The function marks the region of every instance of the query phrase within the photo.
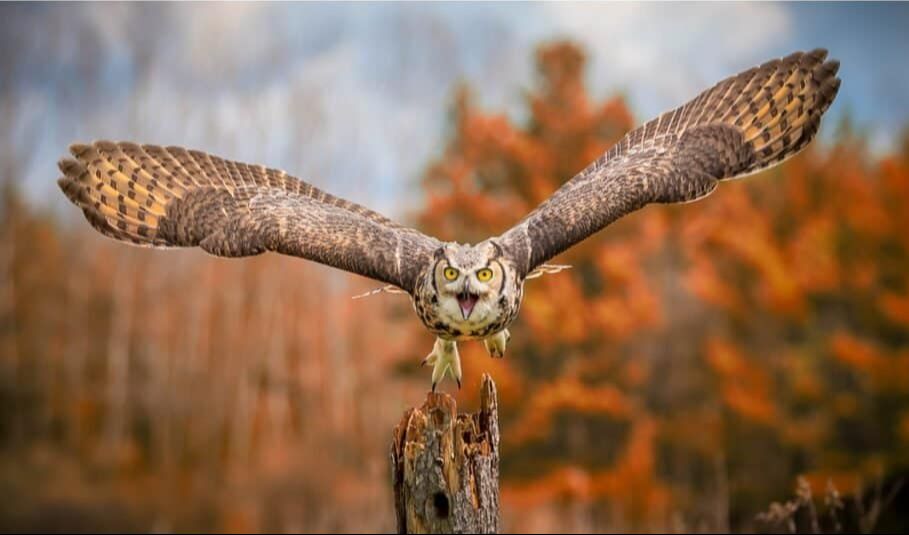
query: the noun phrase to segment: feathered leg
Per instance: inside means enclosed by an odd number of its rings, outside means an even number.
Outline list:
[[[484,339],[484,345],[490,356],[494,358],[504,358],[507,343],[510,338],[510,333],[507,328],[491,336]]]

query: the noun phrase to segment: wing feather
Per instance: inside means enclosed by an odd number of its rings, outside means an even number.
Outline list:
[[[780,162],[802,150],[816,134],[822,116],[836,96],[840,83],[836,75],[839,65],[835,60],[826,61],[826,50],[819,49],[806,53],[798,52],[784,58],[773,60],[721,81],[679,108],[665,113],[630,132],[606,153],[569,181],[514,227],[496,239],[526,275],[556,255],[620,218],[650,203],[677,203],[694,201],[711,193],[721,180],[746,176]]]
[[[214,255],[229,257],[248,256],[270,251],[297,256],[373,278],[412,292],[419,274],[442,243],[415,230],[406,228],[367,208],[329,194],[279,170],[227,160],[202,152],[182,148],[101,141],[88,145],[72,145],[72,157],[61,160],[59,166],[64,176],[57,181],[67,197],[81,208],[87,220],[104,235],[136,245],[158,247],[199,247]]]

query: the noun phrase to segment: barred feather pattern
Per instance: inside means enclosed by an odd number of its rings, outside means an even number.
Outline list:
[[[73,157],[61,160],[59,186],[98,231],[114,239],[150,247],[197,246],[216,256],[239,257],[271,251],[305,258],[385,282],[415,295],[415,287],[425,287],[443,244],[436,239],[397,224],[372,210],[329,194],[279,170],[222,159],[208,153],[181,148],[101,141],[69,148]],[[534,274],[553,271],[544,264],[554,256],[622,217],[650,203],[686,203],[708,196],[722,180],[747,176],[798,154],[814,137],[840,86],[837,60],[828,60],[826,51],[820,49],[773,60],[721,81],[686,104],[657,117],[634,130],[503,235],[488,240],[514,270],[507,275],[520,283]],[[506,311],[509,323],[517,309]]]
[[[835,60],[826,60],[827,50],[817,49],[806,53],[798,52],[750,69],[722,81],[682,106],[661,115],[627,134],[622,140],[564,185],[518,224],[497,239],[523,269],[525,275],[553,257],[621,217],[650,203],[677,203],[698,200],[710,194],[721,180],[743,177],[777,164],[801,151],[817,133],[822,116],[832,103],[841,85],[836,75],[840,64]]]
[[[106,236],[136,245],[155,247],[199,247],[217,256],[240,257],[271,251],[302,257],[386,282],[411,292],[439,242],[412,229],[406,228],[369,209],[327,193],[280,170],[225,160],[208,153],[181,148],[99,141],[89,145],[74,145],[69,149],[73,157],[61,160],[58,165],[64,176],[57,181],[65,195],[80,208],[91,225]]]

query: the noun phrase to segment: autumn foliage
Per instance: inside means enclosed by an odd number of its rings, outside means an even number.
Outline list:
[[[688,530],[750,529],[756,514],[790,494],[800,476],[820,490],[831,480],[843,494],[858,492],[878,478],[906,471],[909,457],[909,142],[892,155],[873,156],[848,126],[825,123],[823,130],[837,130],[833,144],[817,143],[785,164],[743,181],[725,183],[705,201],[681,206],[651,206],[620,221],[556,259],[574,268],[529,282],[505,360],[492,360],[478,342],[461,345],[466,385],[459,402],[470,407],[482,371],[490,372],[500,388],[503,523],[509,531]],[[429,378],[417,365],[432,343],[401,295],[349,300],[374,284],[315,265],[272,255],[240,261],[210,258],[196,251],[160,252],[130,248],[98,237],[82,222],[30,207],[7,185],[0,212],[0,495],[0,524],[25,530],[77,525],[92,529],[181,530],[390,530],[393,524],[387,458],[389,435],[404,409],[420,402]],[[620,97],[598,100],[584,88],[584,53],[568,43],[541,47],[536,56],[538,79],[527,95],[523,119],[481,109],[462,88],[454,99],[446,145],[422,178],[427,198],[414,224],[442,239],[473,243],[507,229],[639,122]]]
[[[842,491],[854,492],[883,473],[904,469],[909,459],[909,215],[909,145],[899,154],[873,161],[856,137],[843,130],[832,148],[815,146],[782,166],[743,181],[724,184],[708,200],[687,206],[652,206],[621,221],[556,259],[575,269],[528,282],[524,306],[505,360],[494,369],[502,387],[505,499],[517,512],[511,518],[515,529],[530,529],[550,515],[564,523],[565,504],[586,503],[594,520],[576,528],[636,526],[657,529],[671,524],[681,510],[685,526],[739,527],[751,518],[753,507],[794,486],[797,473],[823,487],[831,477]],[[529,118],[521,124],[473,106],[467,91],[458,93],[449,148],[427,173],[428,206],[420,222],[445,239],[480,239],[503,232],[636,124],[621,98],[595,102],[583,87],[583,54],[571,45],[559,44],[538,51],[538,88],[527,96]],[[478,349],[470,353],[467,374],[490,365]]]

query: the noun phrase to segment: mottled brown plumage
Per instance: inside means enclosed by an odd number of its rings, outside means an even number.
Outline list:
[[[629,133],[605,154],[565,184],[516,226],[497,239],[509,251],[524,273],[528,273],[549,259],[621,217],[650,203],[674,203],[694,201],[710,194],[721,180],[742,177],[764,169],[800,152],[818,131],[821,117],[833,101],[841,82],[835,75],[840,64],[834,60],[824,62],[827,52],[820,49],[807,53],[798,53],[763,64],[720,82],[681,107],[663,114]]]
[[[414,289],[417,277],[441,243],[414,230],[403,227],[362,206],[331,195],[281,171],[229,161],[201,152],[177,148],[100,141],[90,145],[73,145],[70,150],[75,159],[63,159],[59,165],[65,176],[58,181],[64,193],[81,208],[89,222],[102,233],[113,238],[145,246],[197,246],[216,256],[241,257],[272,251],[305,258],[383,281],[405,289]]]
[[[73,158],[61,160],[59,186],[98,231],[110,237],[137,245],[157,247],[197,246],[216,256],[241,257],[272,251],[312,260],[388,283],[409,293],[419,317],[439,338],[425,363],[434,364],[433,385],[447,374],[461,380],[456,340],[483,339],[491,355],[502,356],[509,336],[507,328],[519,311],[525,279],[561,268],[546,266],[545,262],[619,218],[650,203],[690,202],[708,196],[722,180],[743,177],[782,161],[802,150],[813,138],[840,85],[837,61],[825,61],[826,51],[820,49],[776,59],[722,81],[684,105],[640,126],[563,186],[513,228],[475,246],[442,242],[396,223],[364,207],[333,196],[281,171],[225,160],[206,153],[178,148],[103,141],[70,147]]]

